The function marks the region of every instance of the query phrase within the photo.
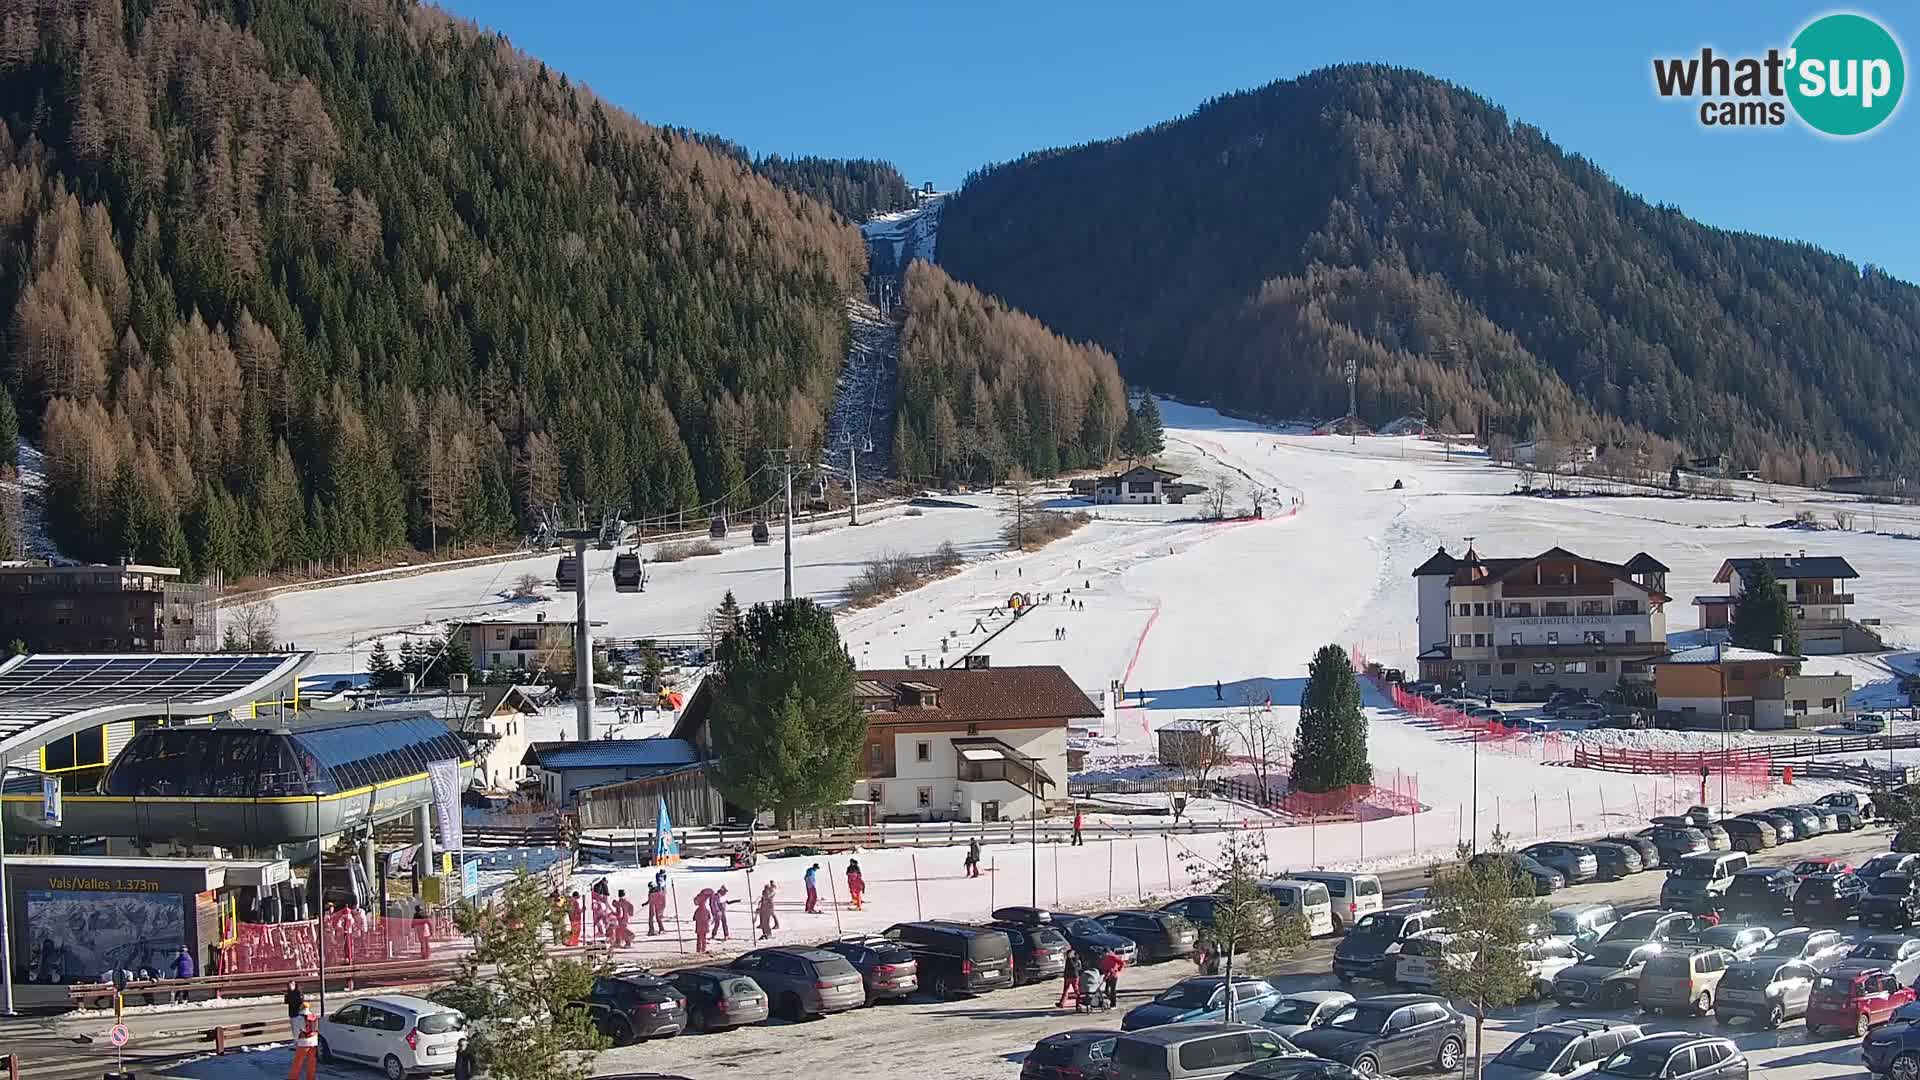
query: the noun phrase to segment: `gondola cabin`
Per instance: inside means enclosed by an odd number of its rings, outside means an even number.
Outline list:
[[[558,561],[555,578],[557,592],[578,592],[580,587],[581,570],[578,558],[574,556],[562,556]]]
[[[645,583],[644,569],[640,556],[637,552],[623,552],[616,556],[612,572],[617,592],[636,593],[644,591]]]
[[[770,530],[765,522],[757,522],[753,524],[752,535],[753,543],[757,545],[766,545],[770,543]]]
[[[728,528],[727,522],[723,516],[716,516],[711,519],[709,529],[709,535],[711,539],[718,540],[723,539],[727,536]]]

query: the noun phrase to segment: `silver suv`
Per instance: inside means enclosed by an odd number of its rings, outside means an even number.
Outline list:
[[[844,956],[821,949],[796,947],[758,949],[741,956],[730,965],[733,970],[750,976],[766,991],[773,1014],[789,1020],[797,1020],[856,1008],[867,1003],[863,978]]]

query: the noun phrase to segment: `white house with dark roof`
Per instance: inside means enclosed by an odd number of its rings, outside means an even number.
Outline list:
[[[1180,501],[1195,488],[1190,485],[1178,485],[1179,474],[1142,464],[1117,474],[1100,477],[1095,483],[1093,495],[1095,504],[1157,504]]]
[[[1763,563],[1770,569],[1792,605],[1799,632],[1801,652],[1812,656],[1875,650],[1881,646],[1850,620],[1849,610],[1856,597],[1841,584],[1861,576],[1843,556],[1809,556],[1803,551],[1793,556],[1726,559],[1712,581],[1729,587],[1723,593],[1695,596],[1692,602],[1701,609],[1702,628],[1725,628],[1733,625],[1748,584]]]

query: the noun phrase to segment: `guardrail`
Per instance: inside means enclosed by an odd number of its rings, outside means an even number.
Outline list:
[[[1920,733],[1897,735],[1768,740],[1766,744],[1735,748],[1724,751],[1667,751],[1588,747],[1576,743],[1571,763],[1574,767],[1633,773],[1697,773],[1704,767],[1711,771],[1787,760],[1799,760],[1838,755],[1868,755],[1893,749],[1920,748]]]

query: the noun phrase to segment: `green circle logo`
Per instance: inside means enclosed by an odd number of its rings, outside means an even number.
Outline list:
[[[1879,126],[1896,111],[1904,86],[1904,58],[1897,40],[1877,22],[1859,14],[1842,13],[1823,16],[1806,25],[1795,38],[1787,90],[1793,109],[1804,122],[1821,133],[1843,137],[1864,134]]]

